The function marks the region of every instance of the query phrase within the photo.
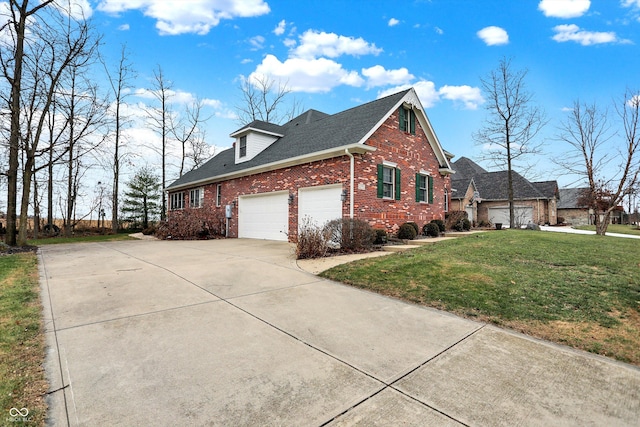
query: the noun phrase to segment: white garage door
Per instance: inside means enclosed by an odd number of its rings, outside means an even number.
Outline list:
[[[502,223],[504,227],[509,227],[510,222],[509,207],[496,207],[488,209],[489,215],[489,221],[493,224]],[[533,222],[533,208],[528,206],[514,206],[514,213],[515,217],[514,219],[516,226],[524,226]]]
[[[298,190],[298,226],[301,226],[307,218],[316,226],[322,226],[329,221],[342,217],[342,202],[341,198],[342,192],[342,184],[334,185],[302,188]]]
[[[242,238],[288,241],[288,216],[289,212],[288,197],[288,190],[272,193],[239,197],[238,206],[238,213],[239,237]]]

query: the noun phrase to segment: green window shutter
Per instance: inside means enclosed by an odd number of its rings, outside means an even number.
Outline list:
[[[410,125],[410,132],[411,134],[415,134],[415,112],[412,110],[409,111]]]
[[[395,198],[396,200],[400,200],[401,196],[401,190],[400,186],[401,180],[401,176],[400,169],[395,168],[395,172],[396,170],[395,179]]]
[[[377,197],[379,198],[383,198],[383,165],[378,163],[377,168]]]
[[[399,109],[399,129],[402,130],[407,130],[404,128],[405,124],[405,109],[401,106]]]
[[[428,203],[431,204],[433,203],[433,178],[430,176],[428,176]]]
[[[416,202],[420,202],[420,179],[421,175],[418,173],[416,173],[415,178],[415,200]]]

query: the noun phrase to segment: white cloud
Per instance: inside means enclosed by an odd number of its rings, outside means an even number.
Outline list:
[[[541,0],[537,8],[542,11],[544,15],[548,17],[565,18],[572,18],[579,17],[586,13],[590,7],[590,0]]]
[[[467,86],[450,86],[446,85],[437,90],[433,81],[421,80],[413,84],[406,84],[393,87],[380,92],[378,98],[393,94],[411,87],[415,89],[424,108],[428,108],[432,107],[443,98],[454,102],[455,103],[461,102],[465,109],[475,110],[481,104],[485,102],[484,98],[482,97],[480,88]]]
[[[635,95],[631,97],[626,103],[629,108],[635,109],[639,107],[640,107],[640,95]]]
[[[259,50],[263,48],[264,46],[265,38],[262,36],[258,35],[249,39],[249,43],[252,47],[253,50]]]
[[[364,81],[357,72],[345,70],[341,64],[326,58],[290,58],[282,62],[272,55],[267,55],[249,77],[251,79],[267,76],[286,83],[291,90],[297,92],[327,92],[338,85],[345,85],[358,87],[363,85]]]
[[[362,75],[367,78],[367,86],[368,88],[380,86],[405,84],[411,82],[415,77],[411,74],[410,74],[407,68],[402,68],[394,70],[387,70],[380,65],[377,65],[366,69],[362,69]]]
[[[388,22],[388,26],[390,26],[390,27],[398,25],[400,22],[399,20],[395,18],[390,18]]]
[[[378,98],[384,97],[412,87],[414,88],[424,108],[429,108],[433,106],[438,102],[440,98],[433,82],[424,80],[422,80],[412,85],[408,84],[393,87],[380,92],[379,91]]]
[[[123,24],[118,27],[118,30],[122,31],[126,31],[130,30],[130,25],[128,24]]]
[[[445,85],[439,89],[438,93],[444,98],[456,102],[461,102],[464,106],[465,109],[475,110],[481,104],[485,102],[484,98],[482,96],[480,88],[476,87],[471,87],[467,85],[457,86],[453,86]]]
[[[621,5],[624,7],[631,7],[640,8],[640,0],[621,0]]]
[[[217,26],[222,19],[232,19],[242,17],[253,17],[263,15],[270,11],[268,4],[262,0],[192,0],[188,1],[176,0],[101,0],[97,7],[98,10],[108,13],[118,14],[130,10],[141,10],[147,16],[157,20],[156,27],[162,35],[175,35],[187,33],[207,34],[211,28]]]
[[[319,32],[312,30],[307,30],[300,38],[300,44],[291,52],[292,56],[308,59],[322,57],[335,58],[344,55],[349,55],[356,56],[373,54],[377,55],[382,52],[382,49],[378,48],[374,44],[366,42],[363,38],[356,38],[338,35],[334,33]]]
[[[477,36],[485,42],[488,46],[508,44],[509,40],[508,34],[503,28],[495,26],[489,26],[482,29],[477,32]]]
[[[284,34],[286,27],[286,22],[283,18],[283,20],[281,20],[273,31],[274,34],[279,36],[283,34]]]
[[[66,13],[67,13],[72,17],[78,19],[90,18],[93,14],[93,10],[91,6],[87,0],[72,0],[68,3],[64,2],[62,7],[58,6]]]
[[[222,103],[218,100],[216,100],[207,98],[199,99],[192,93],[180,90],[166,90],[166,99],[169,104],[189,105],[199,100],[205,106],[215,108],[222,108]],[[153,90],[145,88],[139,88],[134,91],[133,95],[139,98],[150,100],[156,100],[157,98]]]
[[[434,26],[434,30],[437,34],[441,35],[445,33],[444,32],[441,28],[436,26],[435,28]]]
[[[624,43],[629,43],[629,40],[619,40],[617,37],[615,32],[595,32],[583,30],[575,24],[556,25],[553,29],[556,33],[552,38],[554,40],[558,42],[565,42],[572,41],[585,46],[596,44],[611,43],[617,42]]]

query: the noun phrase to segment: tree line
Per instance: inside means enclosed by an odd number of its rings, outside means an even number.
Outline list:
[[[41,212],[46,198],[46,231],[52,231],[56,210],[62,215],[64,235],[70,235],[80,219],[75,217],[83,180],[94,168],[109,170],[112,182],[107,191],[111,204],[111,226],[116,232],[120,222],[122,165],[130,160],[135,154],[130,145],[141,141],[127,141],[126,131],[133,119],[127,115],[127,98],[131,95],[136,74],[126,46],[122,46],[119,59],[112,65],[101,54],[101,37],[91,23],[68,3],[54,0],[9,0],[0,30],[0,95],[5,107],[1,109],[1,128],[2,170],[7,192],[6,211],[6,245],[26,245],[29,213],[33,211],[35,232],[39,232]],[[204,125],[208,119],[203,112],[204,103],[197,99],[178,111],[171,100],[174,93],[172,84],[158,65],[148,92],[153,99],[144,109],[146,123],[159,137],[161,143],[148,146],[162,157],[160,187],[166,187],[168,178],[168,149],[177,145],[180,153],[177,167],[179,176],[210,158],[209,146],[205,141]],[[92,201],[88,211],[92,212],[104,202],[105,189],[103,185],[97,198]],[[166,211],[166,201],[162,198],[162,216]],[[100,80],[107,82],[106,88],[96,84]]]

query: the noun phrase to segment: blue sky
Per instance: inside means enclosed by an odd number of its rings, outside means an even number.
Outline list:
[[[549,122],[540,138],[547,142],[546,155],[540,159],[537,179],[557,179],[563,187],[573,182],[551,171],[549,158],[563,151],[552,137],[575,99],[608,105],[614,98],[621,98],[626,88],[640,89],[640,0],[408,0],[401,2],[354,0],[349,2],[333,0],[280,1],[270,0],[78,0],[104,37],[104,55],[114,62],[124,42],[138,75],[135,85],[138,90],[129,100],[132,104],[146,102],[142,89],[150,87],[154,68],[160,65],[176,92],[176,103],[198,97],[207,100],[208,113],[213,115],[207,126],[208,143],[222,148],[231,146],[230,133],[238,128],[235,106],[240,102],[239,77],[263,74],[287,82],[293,97],[305,107],[334,113],[414,85],[443,147],[457,157],[477,158],[481,148],[475,144],[471,135],[479,129],[486,114],[480,79],[497,66],[501,58],[512,58],[514,68],[528,69],[527,83],[537,102],[546,112]],[[142,126],[129,130],[133,145],[154,137],[146,127]]]

